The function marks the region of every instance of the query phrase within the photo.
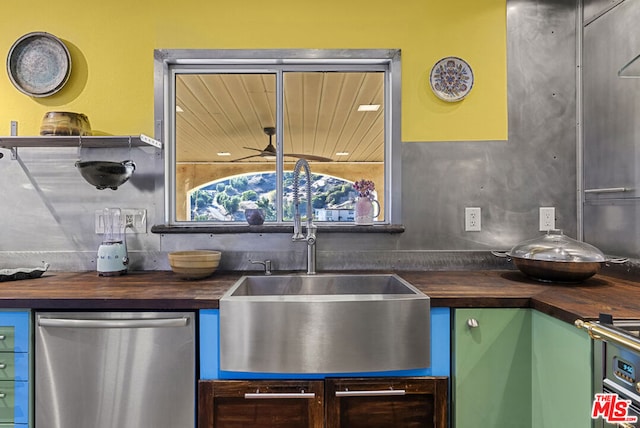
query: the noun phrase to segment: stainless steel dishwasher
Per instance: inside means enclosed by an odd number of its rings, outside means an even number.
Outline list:
[[[195,337],[194,314],[190,312],[37,312],[36,317],[35,369],[35,428],[187,428],[195,426]]]

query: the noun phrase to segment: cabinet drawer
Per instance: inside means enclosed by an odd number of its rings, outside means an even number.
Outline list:
[[[0,413],[0,423],[28,423],[28,392],[28,382],[20,381],[0,381],[0,398]]]
[[[10,326],[2,325],[0,328],[0,352],[13,352],[15,349],[15,326]]]
[[[326,426],[338,428],[380,428],[405,427],[447,428],[448,379],[444,377],[399,377],[395,378],[347,378],[325,379],[326,401]]]
[[[8,311],[6,312],[0,312],[0,352],[29,352],[30,332],[30,313],[27,311],[20,311],[12,312]]]
[[[0,381],[9,380],[15,380],[28,381],[28,353],[0,352]]]
[[[199,410],[198,428],[224,428],[228,427],[259,428],[323,428],[324,386],[322,381],[299,380],[301,381],[200,381],[198,406]]]
[[[14,422],[15,396],[15,381],[0,381],[0,422]]]

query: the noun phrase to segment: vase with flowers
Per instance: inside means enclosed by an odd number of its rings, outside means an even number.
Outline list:
[[[358,225],[373,225],[373,219],[380,213],[380,206],[374,196],[375,186],[374,182],[366,179],[362,179],[354,182],[353,186],[357,193],[354,209],[354,222]]]

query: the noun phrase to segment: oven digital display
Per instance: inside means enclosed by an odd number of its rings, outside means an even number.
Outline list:
[[[617,367],[620,372],[625,375],[634,380],[635,380],[635,370],[634,366],[620,359],[617,359]]]

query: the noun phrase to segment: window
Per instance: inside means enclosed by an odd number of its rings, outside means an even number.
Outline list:
[[[262,208],[266,214],[265,224],[291,222],[291,174],[297,159],[306,159],[311,166],[314,216],[315,222],[349,222],[354,198],[353,181],[365,178],[375,182],[377,198],[381,208],[377,224],[400,223],[399,118],[399,51],[376,50],[330,51],[289,50],[261,51],[229,50],[181,50],[177,51],[156,51],[156,123],[162,124],[159,138],[165,142],[166,198],[165,223],[173,225],[244,223],[243,211],[247,208]]]

